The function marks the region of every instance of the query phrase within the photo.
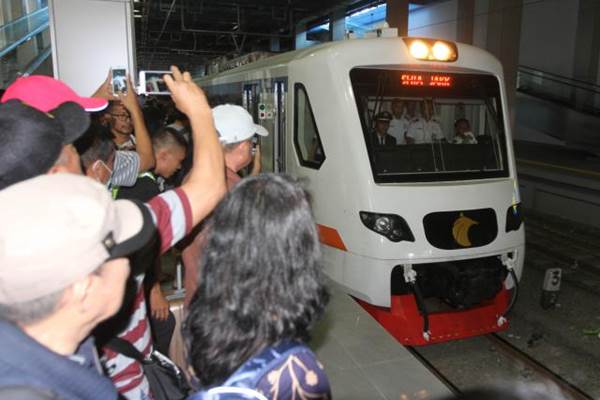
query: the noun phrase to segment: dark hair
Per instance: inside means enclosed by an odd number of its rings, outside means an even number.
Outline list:
[[[463,122],[467,124],[470,128],[470,122],[465,118],[460,118],[455,121],[454,126],[456,128],[458,127],[459,123]]]
[[[176,130],[172,128],[168,127],[161,128],[152,135],[152,142],[153,148],[155,152],[160,149],[165,147],[178,146],[183,148],[184,150],[187,149],[187,142],[183,136]]]
[[[92,123],[90,127],[74,144],[79,154],[84,171],[97,160],[101,160],[106,163],[114,153],[116,148],[112,138],[112,134],[108,128],[98,123]]]
[[[207,241],[200,264],[198,289],[191,302],[184,328],[191,363],[201,383],[207,386],[221,383],[249,358],[266,347],[287,339],[305,341],[309,340],[309,332],[322,313],[329,298],[321,270],[321,257],[318,237],[307,194],[296,180],[286,175],[262,174],[241,181],[217,207],[211,219]]]

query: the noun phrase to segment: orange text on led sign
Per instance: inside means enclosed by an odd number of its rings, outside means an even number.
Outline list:
[[[445,75],[433,75],[425,76],[418,74],[401,74],[401,82],[403,86],[419,86],[442,87],[452,87],[452,77]]]

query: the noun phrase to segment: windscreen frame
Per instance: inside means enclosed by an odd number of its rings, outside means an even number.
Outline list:
[[[509,133],[505,127],[503,93],[501,89],[501,82],[495,75],[481,71],[471,71],[465,72],[459,71],[411,69],[405,66],[390,65],[388,66],[356,66],[349,71],[349,79],[356,104],[356,111],[359,116],[372,175],[376,183],[444,182],[451,181],[477,180],[495,178],[505,178],[510,176],[510,162],[508,158],[509,146],[508,147]],[[452,76],[452,86],[457,80],[461,85],[468,81],[472,82],[483,81],[484,84],[470,88],[429,86],[427,85],[402,87],[401,80],[396,80],[396,85],[400,90],[395,92],[407,96],[419,97],[423,99],[430,98],[460,98],[471,99],[476,98],[473,93],[481,94],[481,90],[485,89],[484,94],[493,93],[490,97],[496,101],[497,115],[495,119],[498,130],[498,155],[502,164],[497,170],[442,172],[404,173],[382,175],[378,173],[372,145],[372,127],[365,119],[365,109],[362,103],[364,95],[357,84],[357,80],[364,79],[365,75],[371,74],[375,75],[383,73],[394,74],[420,74],[424,76]],[[372,119],[375,114],[376,108],[368,117]],[[478,96],[484,100],[486,96]],[[362,78],[359,74],[363,74]]]

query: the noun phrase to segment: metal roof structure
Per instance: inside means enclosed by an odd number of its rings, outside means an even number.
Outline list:
[[[176,64],[192,70],[199,65],[203,65],[216,58],[232,58],[255,51],[289,51],[295,48],[296,26],[304,24],[309,28],[326,22],[332,13],[347,15],[365,8],[384,3],[385,0],[192,0],[134,0],[134,14],[135,18],[138,66],[142,69],[164,69],[170,64]],[[441,0],[413,0],[413,4],[429,4]]]

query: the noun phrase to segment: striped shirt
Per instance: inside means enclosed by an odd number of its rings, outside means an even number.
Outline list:
[[[138,153],[134,151],[130,151],[116,150],[115,155],[113,173],[111,180],[113,186],[120,186],[129,187],[135,185],[139,172],[140,162],[140,158]]]
[[[190,202],[181,188],[165,192],[153,198],[145,204],[151,212],[153,220],[159,234],[161,243],[161,255],[186,235],[191,229],[192,218]],[[120,394],[126,398],[132,400],[151,398],[148,382],[139,363],[132,359],[115,352],[108,348],[104,348],[103,363],[108,373]],[[153,351],[151,335],[143,286],[144,274],[136,276],[137,291],[132,307],[132,313],[126,328],[117,336],[131,343],[146,357]]]

